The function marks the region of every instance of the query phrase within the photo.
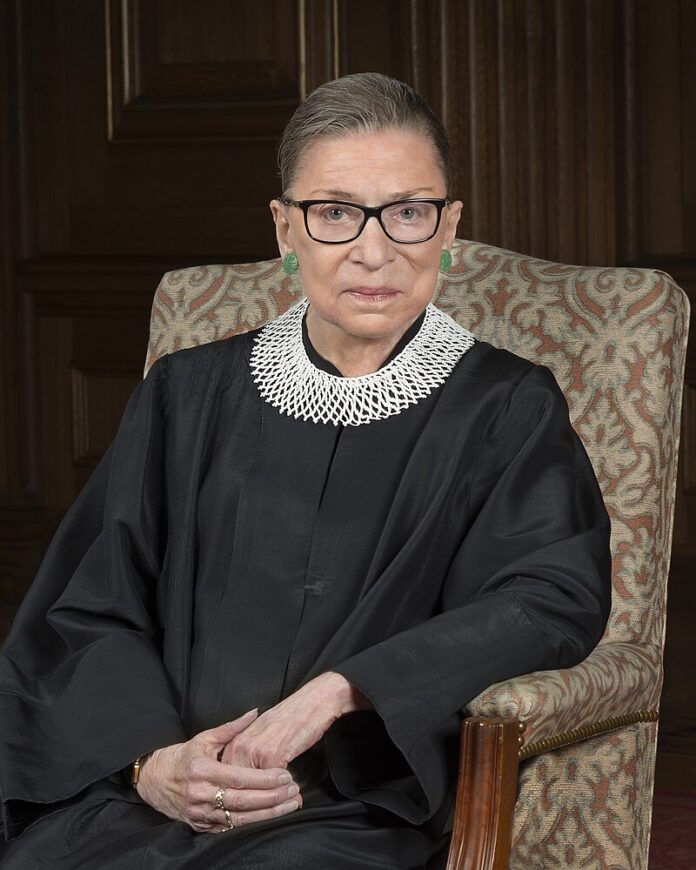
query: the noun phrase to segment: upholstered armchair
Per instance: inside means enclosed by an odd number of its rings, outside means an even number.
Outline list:
[[[493,685],[469,703],[463,714],[457,802],[447,870],[482,870],[486,868],[647,868],[659,700],[661,691],[667,580],[671,549],[682,392],[690,306],[685,294],[666,273],[648,269],[592,268],[555,264],[475,242],[455,240],[451,270],[443,279],[434,302],[477,336],[551,368],[566,396],[573,425],[591,457],[612,522],[613,610],[603,639],[586,660],[571,669],[538,672]],[[163,277],[154,300],[146,369],[163,354],[254,328],[284,312],[300,296],[301,288],[283,273],[279,259],[233,266],[215,265],[173,271]]]

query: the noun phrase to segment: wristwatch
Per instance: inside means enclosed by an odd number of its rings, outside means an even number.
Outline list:
[[[131,786],[135,788],[138,783],[142,764],[152,753],[150,752],[137,757],[133,763],[126,769],[128,773],[127,777]]]

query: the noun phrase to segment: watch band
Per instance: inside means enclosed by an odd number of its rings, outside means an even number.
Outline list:
[[[147,753],[137,757],[130,767],[130,784],[135,788],[138,783],[143,762],[148,758],[151,753]]]

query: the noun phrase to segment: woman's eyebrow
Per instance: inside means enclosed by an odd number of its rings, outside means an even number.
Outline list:
[[[311,197],[317,194],[324,194],[326,195],[349,199],[353,196],[351,193],[339,190],[323,189],[317,189],[310,192],[309,197]]]
[[[332,189],[318,189],[311,192],[309,198],[319,193],[344,199],[351,201],[355,201],[356,194],[340,190]],[[429,187],[424,187],[413,190],[393,192],[390,197],[389,201],[394,201],[402,199],[407,199],[420,193],[429,192],[433,192],[435,188]]]

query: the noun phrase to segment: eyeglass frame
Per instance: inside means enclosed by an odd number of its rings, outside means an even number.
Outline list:
[[[374,216],[385,234],[389,239],[397,244],[418,244],[432,239],[438,231],[441,221],[442,212],[445,206],[451,204],[452,200],[448,197],[444,198],[423,198],[396,200],[377,207],[370,207],[351,202],[331,199],[320,199],[294,200],[282,196],[278,199],[283,204],[297,206],[303,211],[305,228],[308,235],[314,241],[324,244],[345,244],[358,238],[365,228],[369,219]],[[422,239],[410,241],[405,241],[394,239],[387,230],[382,221],[381,215],[384,210],[396,204],[411,203],[429,203],[437,206],[437,221],[432,234]],[[356,235],[348,239],[339,241],[331,241],[319,239],[313,236],[309,228],[308,217],[309,206],[319,204],[333,204],[350,206],[361,210],[364,216],[364,220]]]

